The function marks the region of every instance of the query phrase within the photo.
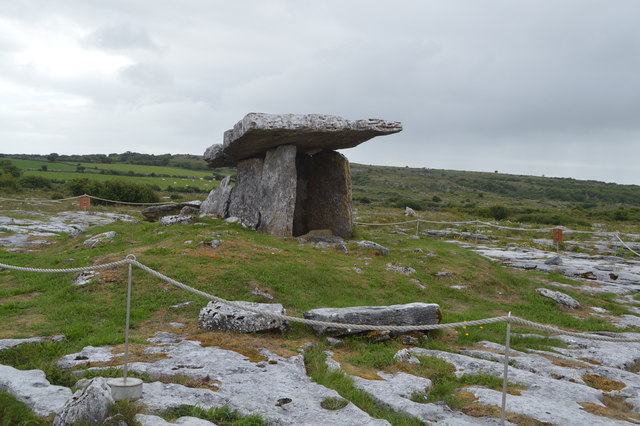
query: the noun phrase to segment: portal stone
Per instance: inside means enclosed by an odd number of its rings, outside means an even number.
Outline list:
[[[221,217],[227,217],[231,195],[233,187],[230,184],[230,176],[227,176],[221,181],[219,185],[210,192],[206,200],[200,205],[200,213],[213,213]]]
[[[254,228],[260,223],[260,209],[262,197],[261,179],[264,160],[260,158],[254,158],[242,161],[237,166],[237,183],[231,194],[228,215],[238,217],[244,225]]]
[[[262,171],[261,182],[261,190],[262,196],[260,208],[260,222],[256,230],[267,234],[279,236],[293,236],[294,213],[296,202],[297,173],[296,168],[296,147],[292,145],[284,145],[267,151]]]

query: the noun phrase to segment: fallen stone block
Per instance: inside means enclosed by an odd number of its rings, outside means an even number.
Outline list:
[[[288,326],[288,322],[284,320],[276,319],[271,318],[224,304],[211,301],[207,306],[200,311],[199,320],[199,326],[203,329],[213,331],[221,331],[241,333],[246,333],[269,330],[277,330],[284,331]],[[286,311],[281,304],[266,304],[242,301],[238,301],[237,304],[277,314],[285,315]]]
[[[430,325],[440,323],[441,315],[439,304],[415,303],[384,306],[366,306],[339,308],[323,308],[307,311],[303,313],[304,318],[320,321],[364,325],[392,325],[396,326],[411,325]],[[318,325],[312,327],[317,334],[347,335],[360,333],[363,331]]]
[[[367,248],[375,251],[379,254],[384,255],[388,255],[389,253],[389,249],[379,244],[372,241],[362,240],[364,241],[359,241],[355,243],[359,247]]]
[[[550,290],[545,288],[539,288],[535,291],[542,296],[553,300],[558,303],[573,309],[577,309],[581,306],[579,302],[570,296],[561,292],[555,291]]]
[[[177,224],[191,224],[196,222],[196,216],[190,216],[174,215],[172,216],[165,216],[160,219],[159,223],[164,226],[169,226]]]

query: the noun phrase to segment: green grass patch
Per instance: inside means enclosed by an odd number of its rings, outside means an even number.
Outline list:
[[[237,410],[233,410],[226,406],[215,408],[205,409],[195,406],[183,405],[160,413],[160,416],[169,421],[174,421],[181,417],[188,416],[195,417],[212,422],[219,425],[238,426],[262,426],[268,424],[260,415],[256,414],[245,416],[240,415]]]
[[[18,401],[15,397],[8,393],[0,390],[0,426],[42,426],[49,425],[50,422],[40,417],[36,416],[30,408]]]

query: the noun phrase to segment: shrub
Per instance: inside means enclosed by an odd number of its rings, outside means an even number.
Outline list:
[[[509,217],[511,213],[507,207],[498,205],[495,205],[490,207],[480,210],[480,214],[485,217],[493,218],[496,220],[503,220]]]
[[[47,189],[51,189],[51,182],[49,179],[39,176],[24,176],[19,181],[21,186],[25,188],[32,189],[40,189],[38,188]]]
[[[154,203],[159,202],[159,197],[149,186],[118,180],[110,180],[101,182],[85,179],[74,179],[66,185],[74,196],[86,194],[105,199],[117,201],[143,203]],[[98,200],[94,200],[96,204],[105,203]]]

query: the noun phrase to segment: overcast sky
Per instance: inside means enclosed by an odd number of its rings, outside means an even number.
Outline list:
[[[298,1],[132,0],[0,0],[0,153],[100,153],[125,152],[202,154],[209,145],[222,142],[222,133],[249,112],[335,114],[350,119],[379,118],[403,122],[403,133],[377,138],[342,153],[356,163],[571,177],[640,185],[640,0],[534,0]]]

